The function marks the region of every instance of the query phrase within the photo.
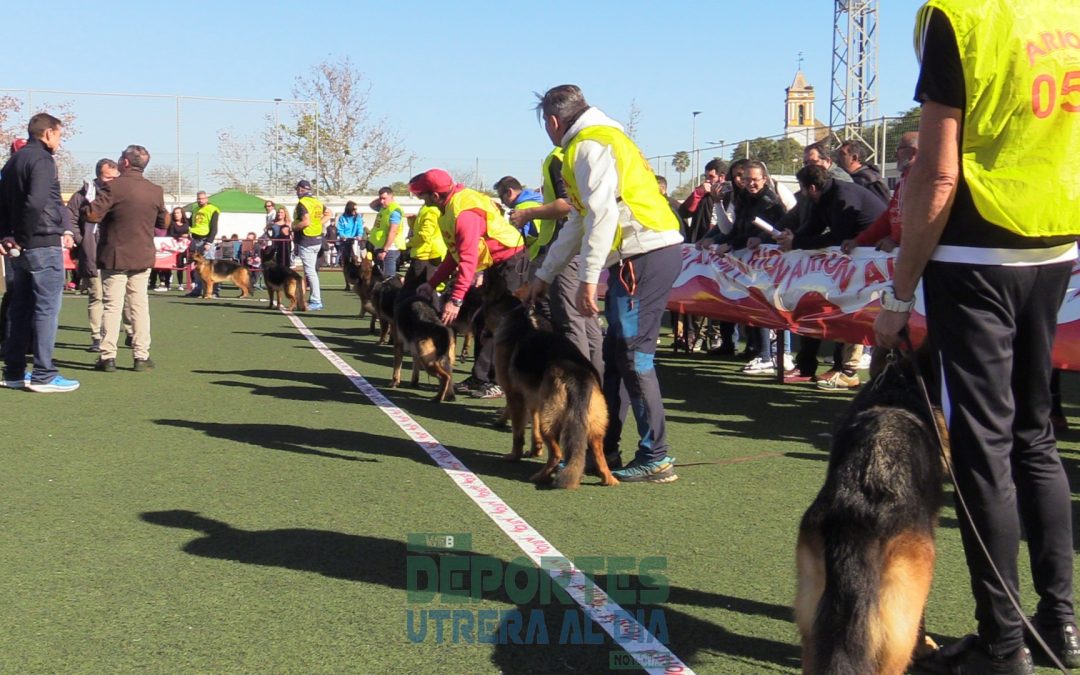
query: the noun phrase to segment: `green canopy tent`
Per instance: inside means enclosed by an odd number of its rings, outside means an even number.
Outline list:
[[[229,237],[236,233],[240,239],[244,239],[249,232],[255,232],[258,236],[264,231],[266,222],[265,199],[239,190],[230,189],[213,194],[208,197],[209,202],[221,210],[218,220],[218,239],[222,236]],[[190,213],[197,203],[190,203],[183,208]]]

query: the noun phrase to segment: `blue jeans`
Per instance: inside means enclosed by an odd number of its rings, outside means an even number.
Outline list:
[[[775,354],[774,343],[770,336],[770,329],[766,328],[752,328],[752,330],[758,331],[761,348],[759,353],[759,357],[767,361],[772,360]],[[785,354],[790,354],[791,348],[790,331],[784,331],[784,348]]]
[[[382,262],[383,279],[388,279],[397,273],[397,264],[401,254],[401,252],[397,250],[384,250],[385,256]]]
[[[24,249],[21,256],[7,259],[12,269],[11,282],[7,291],[11,297],[3,351],[4,361],[4,379],[18,380],[23,378],[27,364],[26,351],[32,340],[34,359],[32,382],[42,385],[51,382],[58,374],[52,360],[65,277],[61,246]]]
[[[301,260],[310,291],[309,302],[313,304],[321,304],[321,291],[318,274],[317,263],[321,246],[320,244],[308,246],[298,246],[298,254]]]

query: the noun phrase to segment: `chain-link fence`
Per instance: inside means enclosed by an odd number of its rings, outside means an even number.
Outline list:
[[[694,166],[701,170],[713,157],[729,162],[743,158],[764,161],[774,175],[793,175],[803,164],[803,148],[810,143],[823,142],[833,151],[844,141],[853,138],[862,142],[868,150],[869,161],[891,174],[895,163],[895,150],[902,134],[909,131],[917,131],[919,116],[917,110],[904,116],[882,117],[872,124],[859,128],[833,128],[822,126],[797,132],[797,137],[779,134],[729,142],[710,143],[694,150],[685,150],[647,157],[655,173],[666,178],[673,187],[672,193],[677,194],[698,183],[701,176],[692,174]],[[674,176],[677,182],[670,179]]]

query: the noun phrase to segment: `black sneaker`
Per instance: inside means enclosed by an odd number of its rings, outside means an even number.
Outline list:
[[[1031,653],[1025,646],[1004,657],[993,657],[986,650],[977,635],[969,635],[958,642],[938,650],[929,656],[917,662],[918,669],[923,672],[959,675],[1034,675],[1035,671]]]
[[[127,334],[125,338],[124,345],[128,347],[131,347],[133,343],[133,337],[131,334]]]
[[[504,394],[503,390],[495,382],[487,382],[483,383],[471,393],[471,397],[483,399],[502,398]]]
[[[455,385],[454,388],[455,393],[460,394],[470,394],[473,392],[478,390],[484,383],[478,378],[474,376],[469,376],[469,377]]]
[[[1071,622],[1049,626],[1033,618],[1032,622],[1039,634],[1063,665],[1070,669],[1080,668],[1080,638],[1075,623]],[[1027,634],[1025,639],[1036,661],[1041,665],[1053,665],[1048,657],[1043,653],[1042,648]]]
[[[101,352],[100,340],[94,339],[92,342],[92,344],[85,350],[89,352],[97,353]]]
[[[137,372],[145,372],[153,370],[155,365],[151,359],[147,358],[148,359],[134,359],[134,370]]]
[[[115,372],[116,370],[115,359],[99,359],[94,366],[95,370],[106,372]]]

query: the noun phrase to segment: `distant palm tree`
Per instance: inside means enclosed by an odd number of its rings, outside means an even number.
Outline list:
[[[672,161],[672,165],[679,175],[679,186],[681,186],[683,182],[682,177],[686,170],[690,167],[691,161],[690,154],[686,151],[679,151],[675,153]]]

